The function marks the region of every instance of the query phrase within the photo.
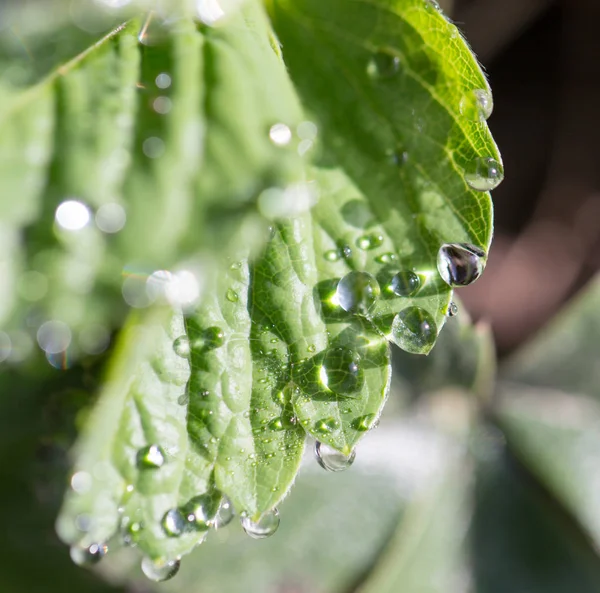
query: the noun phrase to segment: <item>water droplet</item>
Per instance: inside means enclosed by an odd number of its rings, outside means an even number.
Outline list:
[[[160,582],[168,580],[175,576],[179,570],[180,566],[180,561],[179,559],[168,561],[155,561],[148,557],[144,557],[141,562],[141,568],[144,574],[148,579],[156,582]]]
[[[227,290],[226,295],[227,300],[233,303],[238,302],[239,298],[238,294],[231,288]]]
[[[113,234],[118,232],[124,228],[126,221],[126,213],[124,207],[117,203],[108,203],[101,206],[95,214],[95,220],[96,224],[100,230],[108,234]]]
[[[339,429],[340,425],[339,421],[332,417],[319,420],[315,423],[315,431],[322,434],[328,434],[333,432],[338,429]]]
[[[364,432],[368,430],[373,427],[376,419],[376,414],[368,414],[357,418],[353,421],[351,427],[360,432]]]
[[[424,309],[417,307],[409,307],[397,314],[394,318],[392,325],[392,334],[394,341],[399,347],[408,352],[416,353],[420,353],[429,349],[435,342],[437,335],[437,330],[435,322],[432,316]]]
[[[71,480],[71,487],[76,493],[80,494],[84,494],[88,492],[91,488],[93,484],[93,479],[91,475],[87,472],[83,471],[78,471],[72,475]]]
[[[326,353],[321,367],[320,378],[323,384],[332,391],[340,395],[351,396],[358,394],[364,386],[364,375],[359,354],[347,348],[341,347],[329,349]]]
[[[342,278],[337,285],[336,294],[337,300],[342,309],[350,313],[367,314],[374,305],[380,293],[380,289],[376,279],[370,273],[356,271],[352,271]]]
[[[178,537],[184,532],[187,526],[187,522],[186,518],[179,509],[173,508],[166,512],[161,522],[162,527],[166,535],[170,537]]]
[[[204,349],[215,349],[221,347],[225,342],[225,335],[223,330],[220,327],[215,326],[205,329],[202,333],[202,341]]]
[[[384,239],[381,234],[370,234],[368,235],[363,235],[357,239],[356,244],[360,249],[365,250],[371,250],[376,248],[382,245]]]
[[[165,454],[162,448],[156,444],[152,444],[139,450],[136,457],[136,464],[139,469],[156,469],[162,467],[166,460]]]
[[[228,525],[232,520],[234,516],[234,512],[233,505],[227,497],[223,497],[216,515],[213,521],[213,525],[214,529],[220,529]]]
[[[170,87],[172,83],[172,80],[169,74],[165,73],[161,73],[156,77],[155,82],[156,86],[161,89],[165,89]]]
[[[448,305],[447,313],[448,317],[455,317],[458,313],[459,311],[458,307],[455,302],[450,302],[449,307]]]
[[[191,353],[190,343],[188,337],[183,335],[176,339],[173,343],[173,349],[177,355],[183,358],[189,358]]]
[[[258,521],[254,522],[248,517],[243,517],[241,520],[242,527],[247,534],[253,538],[257,539],[261,539],[272,536],[278,529],[280,522],[279,513],[277,509],[273,509],[273,510],[262,515]]]
[[[273,431],[280,431],[284,430],[284,423],[282,419],[283,418],[277,417],[279,418],[275,418],[268,423],[268,428]]]
[[[214,519],[218,511],[221,500],[220,494],[213,492],[197,496],[190,500],[183,509],[183,513],[187,519],[189,526],[198,531],[206,531],[211,527]]]
[[[403,297],[409,297],[415,295],[419,290],[421,283],[419,276],[413,272],[408,270],[403,270],[394,275],[390,283],[390,289],[395,295]]]
[[[409,158],[409,154],[406,150],[398,149],[390,150],[386,151],[390,163],[395,166],[399,167],[403,165],[408,162]]]
[[[465,172],[465,180],[472,189],[479,191],[489,191],[494,189],[504,180],[504,170],[502,165],[491,157],[476,157],[469,165]]]
[[[355,449],[347,456],[332,448],[316,440],[314,448],[314,454],[320,466],[327,471],[334,472],[344,471],[352,465],[356,456]]]
[[[124,545],[129,546],[135,546],[143,529],[143,525],[137,521],[129,521],[128,519],[123,527],[123,541]]]
[[[289,127],[282,123],[277,123],[270,128],[269,132],[269,136],[272,142],[278,146],[283,146],[288,145],[292,138],[292,133]]]
[[[74,563],[80,566],[88,566],[96,564],[108,553],[108,547],[104,544],[97,544],[95,543],[85,548],[77,546],[72,546],[70,549],[70,557]]]
[[[145,139],[142,145],[142,150],[145,156],[152,159],[156,159],[160,157],[164,154],[165,150],[165,143],[161,138],[157,137],[149,137]]]
[[[460,113],[470,120],[483,122],[489,118],[493,111],[493,99],[491,93],[485,89],[477,89],[470,92],[461,99],[459,107],[460,109]]]
[[[158,96],[153,102],[153,108],[155,112],[161,115],[165,115],[171,111],[172,106],[172,102],[170,98],[165,96]]]
[[[484,251],[474,245],[468,244],[451,243],[442,245],[438,253],[437,262],[438,271],[443,280],[451,286],[466,286],[471,284],[477,280],[483,272],[486,262],[486,255]]]
[[[393,77],[399,72],[400,66],[400,57],[388,51],[377,51],[372,57],[367,67],[367,73],[371,78],[378,79],[384,79]]]
[[[393,253],[386,253],[375,257],[375,261],[378,263],[383,264],[389,264],[393,262],[397,259],[396,255]]]
[[[326,261],[333,262],[337,261],[342,257],[341,253],[337,250],[329,250],[324,253],[324,258]]]
[[[46,322],[40,326],[37,332],[37,340],[40,347],[48,354],[58,354],[66,351],[71,343],[72,338],[72,334],[69,326],[61,321],[54,320]]]

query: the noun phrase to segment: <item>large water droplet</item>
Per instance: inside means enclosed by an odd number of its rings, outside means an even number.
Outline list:
[[[279,527],[280,521],[279,513],[277,509],[274,509],[269,512],[263,514],[257,522],[252,521],[249,517],[242,517],[241,522],[242,526],[246,533],[253,538],[258,539],[269,537],[275,533]]]
[[[342,278],[337,285],[336,294],[337,300],[342,309],[350,313],[367,314],[374,305],[380,293],[380,289],[376,279],[370,274],[366,272],[352,271]]]
[[[75,546],[70,547],[70,557],[74,563],[80,566],[89,566],[97,563],[108,553],[108,547],[104,544],[92,544],[86,548]]]
[[[470,120],[483,122],[489,118],[493,111],[493,99],[491,93],[485,89],[477,89],[470,92],[461,99],[460,106],[460,112]]]
[[[361,360],[359,354],[347,348],[341,347],[331,348],[325,353],[321,369],[320,378],[326,387],[338,395],[353,396],[359,393],[364,385],[364,372],[361,365]]]
[[[466,286],[476,281],[482,275],[486,262],[486,255],[484,251],[474,245],[468,244],[451,243],[442,245],[438,252],[437,263],[437,267],[441,277],[445,282],[451,286]]]
[[[173,343],[173,349],[177,355],[183,358],[189,358],[191,351],[190,347],[190,343],[188,337],[184,335],[177,337]]]
[[[136,459],[137,467],[140,469],[154,469],[162,467],[166,460],[165,452],[159,445],[153,444],[140,449],[137,453]]]
[[[180,566],[180,561],[179,559],[168,561],[155,561],[148,557],[144,557],[141,562],[141,568],[145,576],[149,579],[156,582],[160,582],[168,580],[175,576],[179,570]]]
[[[504,180],[504,170],[502,165],[497,161],[490,157],[476,157],[469,165],[465,172],[465,180],[472,189],[479,191],[489,191],[494,189]]]
[[[384,79],[393,77],[399,72],[400,66],[400,57],[388,51],[377,51],[372,57],[367,66],[367,74],[374,79]]]
[[[218,510],[221,499],[219,493],[207,493],[193,498],[184,507],[183,512],[188,522],[189,526],[198,531],[206,531],[211,527]]]
[[[403,270],[394,275],[390,283],[390,289],[395,295],[405,297],[412,296],[417,293],[420,287],[421,283],[419,276],[410,270]]]
[[[323,443],[316,441],[314,448],[314,453],[317,461],[321,467],[327,471],[336,472],[343,471],[349,468],[354,462],[356,455],[355,449],[347,456]]]
[[[356,242],[356,246],[363,250],[371,250],[376,248],[382,245],[384,239],[381,234],[367,234],[369,235],[364,235],[358,238]]]
[[[395,342],[399,347],[408,352],[415,353],[420,353],[429,349],[435,342],[437,335],[437,330],[435,322],[432,316],[424,309],[417,307],[409,307],[397,314],[394,319],[392,325],[392,334]]]
[[[179,509],[173,508],[166,512],[161,522],[162,527],[166,535],[170,537],[178,537],[184,532],[187,526],[187,519]]]
[[[368,414],[363,416],[358,417],[352,422],[351,427],[360,432],[365,432],[374,427],[376,420],[376,414]]]
[[[215,349],[221,347],[225,342],[225,335],[223,331],[220,327],[215,326],[205,329],[202,333],[202,344],[205,349]]]
[[[315,431],[321,434],[329,434],[339,429],[341,423],[336,419],[332,417],[317,420],[314,426]]]
[[[227,497],[223,497],[216,515],[213,521],[213,525],[214,529],[220,529],[228,525],[232,520],[234,516],[234,511],[233,506],[231,502]]]

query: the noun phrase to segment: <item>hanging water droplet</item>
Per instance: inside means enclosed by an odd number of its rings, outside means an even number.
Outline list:
[[[191,351],[190,347],[190,343],[188,337],[184,335],[177,337],[173,343],[173,349],[177,355],[183,358],[189,358]]]
[[[489,191],[494,189],[504,180],[504,170],[502,165],[497,161],[490,157],[476,157],[465,170],[465,180],[472,189],[479,191]]]
[[[484,251],[474,245],[463,243],[443,244],[438,251],[437,264],[438,271],[443,280],[451,286],[466,286],[471,284],[477,280],[483,272],[486,262],[486,255]]]
[[[211,527],[218,510],[221,499],[220,494],[213,492],[197,496],[190,500],[184,507],[183,512],[188,522],[189,526],[198,531],[206,531]]]
[[[337,301],[342,309],[350,313],[355,313],[365,315],[374,305],[380,293],[380,289],[376,279],[370,274],[366,272],[352,271],[342,278],[337,285],[336,293]]]
[[[317,461],[321,467],[327,471],[334,472],[344,471],[352,465],[356,456],[355,449],[347,456],[323,443],[316,441],[314,448],[314,454]]]
[[[400,66],[400,57],[388,51],[381,51],[377,51],[371,58],[367,66],[367,74],[374,79],[385,79],[393,77],[399,72]]]
[[[168,561],[154,560],[148,557],[144,557],[141,562],[141,569],[145,576],[150,580],[157,582],[162,582],[170,579],[176,575],[180,567],[180,559]]]
[[[187,526],[187,522],[186,518],[179,509],[173,508],[166,512],[161,522],[162,527],[166,535],[170,537],[178,537],[183,533]]]
[[[137,467],[140,469],[156,469],[162,467],[166,460],[165,452],[159,445],[153,444],[140,449],[137,453],[136,460]]]
[[[92,544],[86,548],[75,546],[70,547],[70,557],[74,563],[80,566],[88,566],[96,564],[108,553],[108,547],[104,544]]]
[[[409,297],[415,295],[419,290],[421,283],[419,276],[410,270],[403,270],[394,275],[390,283],[390,289],[395,295],[403,297]]]
[[[427,7],[433,9],[438,12],[442,12],[442,10],[437,0],[425,0]]]
[[[360,432],[364,432],[369,430],[374,426],[376,419],[376,414],[369,414],[362,416],[358,417],[352,422],[351,427]]]
[[[236,292],[231,288],[227,290],[226,295],[227,300],[233,303],[237,302],[239,299],[237,292]]]
[[[337,261],[342,257],[339,251],[337,250],[329,250],[325,252],[323,256],[326,261],[333,262]]]
[[[321,419],[316,422],[314,427],[315,431],[321,434],[329,434],[339,429],[340,425],[339,421],[332,417],[328,417],[330,418]]]
[[[435,322],[432,316],[424,309],[417,307],[409,307],[397,314],[394,318],[392,325],[392,336],[394,341],[399,347],[408,352],[415,353],[421,353],[430,349],[435,342],[437,335],[437,330]]]
[[[381,234],[367,234],[369,235],[364,235],[358,238],[356,242],[356,246],[363,250],[371,250],[376,248],[382,245],[384,239]]]
[[[450,302],[448,307],[447,312],[448,317],[454,317],[458,314],[459,310],[457,305],[453,302]]]
[[[213,525],[214,529],[220,529],[228,525],[232,520],[234,516],[234,511],[233,506],[230,500],[226,497],[222,497],[220,505],[216,515],[213,521]]]
[[[485,89],[477,89],[470,92],[461,99],[459,107],[461,114],[470,120],[483,122],[489,118],[493,111],[493,99],[491,93]]]
[[[280,519],[278,510],[274,508],[273,510],[262,515],[258,521],[254,522],[248,517],[242,517],[241,522],[244,531],[251,537],[257,539],[261,539],[272,536],[277,530],[280,523]]]
[[[353,396],[359,393],[363,387],[365,380],[360,358],[359,354],[347,348],[341,347],[331,348],[326,352],[323,360],[320,375],[321,382],[329,389],[337,394],[347,396]]]
[[[389,264],[395,261],[397,258],[395,254],[390,252],[391,253],[386,253],[375,257],[375,261],[378,263],[383,264]]]

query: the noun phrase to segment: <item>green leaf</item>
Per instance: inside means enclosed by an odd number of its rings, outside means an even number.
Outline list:
[[[287,66],[307,109],[314,113],[322,133],[322,164],[338,164],[368,199],[373,216],[365,218],[350,205],[345,212],[347,224],[385,230],[391,254],[397,258],[396,265],[425,278],[424,290],[433,300],[408,320],[417,325],[427,314],[441,330],[440,310],[446,311],[452,292],[436,272],[436,258],[443,243],[468,243],[488,251],[492,233],[492,212],[489,194],[475,191],[470,187],[491,188],[501,181],[500,157],[481,115],[476,97],[487,103],[486,116],[492,108],[488,85],[471,52],[455,28],[433,6],[423,0],[359,2],[335,2],[271,0],[268,4],[274,27],[282,43]],[[492,159],[497,163],[487,171],[492,177],[471,177],[483,159]],[[427,353],[433,345],[433,340],[414,351]],[[401,348],[405,342],[395,338]]]

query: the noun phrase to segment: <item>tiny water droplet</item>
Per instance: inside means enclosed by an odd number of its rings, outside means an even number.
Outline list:
[[[337,261],[342,257],[341,253],[337,250],[329,250],[324,253],[324,258],[326,261],[333,262]]]
[[[367,431],[373,427],[376,419],[376,414],[369,414],[362,416],[358,417],[352,422],[351,427],[360,432],[364,432]]]
[[[486,255],[484,251],[474,245],[462,243],[443,244],[438,252],[437,263],[438,272],[444,281],[451,286],[466,286],[471,284],[477,280],[483,272],[486,262]]]
[[[419,276],[410,270],[403,270],[394,275],[390,283],[390,289],[395,295],[403,297],[409,297],[415,295],[419,290],[421,283]]]
[[[388,51],[382,51],[377,51],[371,58],[367,66],[367,75],[374,79],[385,79],[393,77],[399,72],[400,66],[400,57]]]
[[[307,349],[309,353],[314,353],[316,351],[316,347],[314,344],[310,344]]]
[[[85,548],[77,546],[72,546],[70,549],[70,556],[73,562],[79,566],[88,566],[96,564],[108,553],[108,547],[104,544],[97,544],[95,543]]]
[[[447,313],[448,317],[455,317],[458,313],[459,311],[458,307],[455,302],[450,302],[449,307],[448,305]]]
[[[356,456],[355,449],[347,456],[323,443],[316,441],[314,447],[314,454],[317,461],[321,467],[327,471],[334,472],[344,471],[352,465]]]
[[[339,421],[332,417],[328,417],[330,418],[321,419],[316,422],[314,427],[316,432],[323,434],[329,434],[340,428],[340,424]]]
[[[123,527],[123,544],[127,546],[135,546],[143,529],[143,525],[137,521],[131,521],[127,520]]]
[[[410,157],[408,151],[399,148],[397,149],[385,151],[391,164],[397,167],[400,167],[406,163],[407,163]]]
[[[408,352],[415,353],[420,353],[430,348],[435,342],[437,335],[437,330],[435,322],[432,316],[424,309],[417,307],[409,307],[397,314],[394,318],[392,325],[392,334],[394,341],[399,347]]]
[[[141,562],[141,569],[145,576],[150,580],[156,582],[162,582],[170,579],[176,575],[180,567],[180,561],[179,559],[168,561],[155,561],[148,557],[144,557]]]
[[[476,157],[469,165],[465,172],[465,180],[470,187],[477,191],[490,191],[496,188],[504,180],[504,170],[502,165],[497,161],[490,157]]]
[[[367,314],[374,305],[380,293],[380,289],[376,279],[370,274],[366,272],[352,271],[342,278],[337,285],[336,294],[339,305],[346,311],[350,313]]]
[[[173,508],[166,512],[161,522],[163,530],[168,537],[178,537],[184,532],[187,526],[187,519],[179,509]]]
[[[376,248],[382,245],[384,239],[381,234],[369,234],[359,237],[356,241],[356,245],[362,250],[371,250]]]
[[[320,374],[320,379],[325,386],[332,391],[340,395],[351,396],[355,395],[360,392],[364,385],[365,380],[360,358],[359,354],[347,348],[341,347],[328,349],[324,357]]]
[[[477,89],[468,93],[461,99],[459,107],[460,109],[460,113],[470,120],[483,122],[489,118],[493,111],[493,99],[491,93],[485,89]]]
[[[233,303],[238,302],[239,298],[238,294],[231,288],[227,290],[226,295],[227,300]]]
[[[378,263],[383,264],[389,264],[393,262],[397,259],[396,255],[393,253],[386,253],[375,257],[375,261]]]
[[[277,509],[274,509],[262,515],[258,521],[254,522],[248,517],[242,517],[241,522],[244,531],[251,537],[255,539],[262,539],[272,536],[278,529],[280,522],[279,513]]]
[[[166,460],[165,452],[159,445],[153,444],[140,449],[137,453],[136,458],[136,464],[139,469],[157,469],[163,466]]]
[[[173,349],[177,355],[183,358],[189,358],[191,351],[190,347],[190,343],[188,337],[183,335],[177,338],[173,343]]]
[[[213,521],[213,525],[214,529],[220,529],[226,527],[232,520],[234,516],[234,511],[233,506],[230,500],[226,497],[222,497],[220,505],[216,515]]]

